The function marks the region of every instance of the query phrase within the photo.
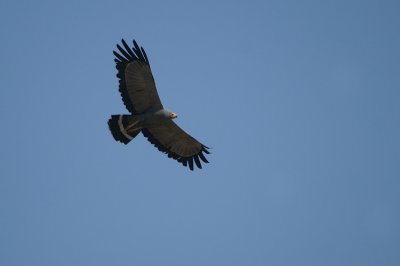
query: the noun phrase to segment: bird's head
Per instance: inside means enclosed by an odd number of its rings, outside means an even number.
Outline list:
[[[163,109],[156,111],[154,114],[161,119],[173,119],[177,118],[177,114],[166,109]]]
[[[177,118],[177,114],[175,113],[171,113],[169,116],[170,119],[174,119]]]

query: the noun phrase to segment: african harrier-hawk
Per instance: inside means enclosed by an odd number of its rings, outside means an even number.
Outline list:
[[[116,67],[118,71],[117,76],[119,79],[119,89],[125,106],[131,115],[112,115],[108,122],[109,128],[115,140],[127,144],[141,132],[161,152],[168,154],[168,157],[175,159],[184,166],[188,166],[192,171],[194,162],[198,168],[202,168],[200,159],[207,164],[208,162],[203,153],[209,154],[207,147],[199,142],[188,134],[172,121],[177,115],[165,109],[160,100],[152,74],[148,58],[143,48],[133,41],[133,48],[129,47],[126,42],[122,39],[123,49],[119,44],[117,47],[120,53],[113,51],[115,57]]]

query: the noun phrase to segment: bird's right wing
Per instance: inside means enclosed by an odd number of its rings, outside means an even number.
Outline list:
[[[113,51],[115,57],[116,67],[118,71],[117,76],[119,79],[119,88],[125,107],[133,114],[140,114],[152,109],[158,110],[163,108],[156,87],[147,56],[143,48],[144,47],[139,47],[136,41],[132,41],[134,46],[131,49],[123,39],[122,40],[123,49],[119,44],[117,47],[120,53]]]
[[[202,144],[187,133],[171,120],[167,120],[161,124],[157,122],[154,126],[150,125],[142,130],[143,135],[160,151],[167,154],[171,158],[176,160],[184,166],[189,166],[190,170],[194,170],[193,163],[195,163],[198,168],[202,168],[200,159],[207,164],[208,162],[203,153],[209,154],[208,147]]]

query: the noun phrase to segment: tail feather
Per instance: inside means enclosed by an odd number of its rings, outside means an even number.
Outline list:
[[[115,140],[127,144],[140,133],[141,129],[138,124],[137,121],[134,116],[130,115],[112,115],[110,119],[108,121],[108,125],[111,132]]]

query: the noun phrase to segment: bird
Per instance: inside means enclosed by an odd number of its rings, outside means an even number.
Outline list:
[[[135,39],[131,48],[123,38],[120,44],[116,45],[118,51],[113,51],[119,82],[119,91],[121,95],[123,103],[130,114],[123,114],[111,115],[108,121],[108,126],[114,139],[126,145],[132,140],[141,132],[147,140],[157,148],[161,152],[166,154],[171,158],[193,171],[194,169],[194,163],[199,169],[203,169],[201,162],[209,163],[205,156],[210,148],[204,145],[180,128],[173,120],[177,118],[177,114],[164,108],[159,97],[147,55],[143,47],[139,46]]]

